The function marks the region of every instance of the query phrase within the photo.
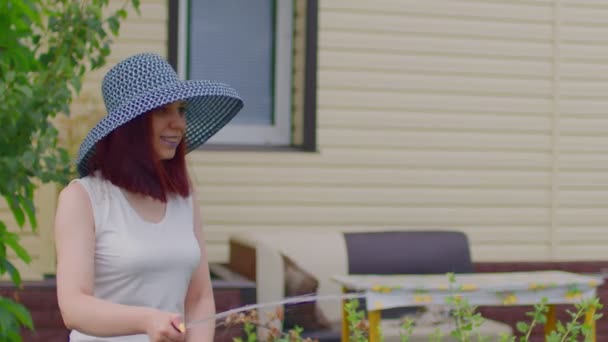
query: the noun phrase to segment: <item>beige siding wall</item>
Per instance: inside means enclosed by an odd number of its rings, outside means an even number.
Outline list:
[[[556,71],[561,82],[558,90],[559,106],[559,115],[555,128],[560,132],[558,142],[559,158],[557,162],[558,191],[555,200],[561,209],[555,215],[556,222],[554,236],[556,254],[562,256],[572,256],[578,258],[596,258],[607,255],[608,237],[608,115],[608,76],[606,72],[608,68],[608,3],[601,1],[578,1],[568,0],[559,8],[562,21],[560,28],[561,39],[558,50],[560,63]]]
[[[205,151],[190,156],[200,187],[212,260],[225,260],[227,253],[226,238],[232,232],[277,230],[463,229],[471,239],[475,261],[606,259],[608,213],[605,208],[608,198],[606,153],[608,148],[606,109],[607,71],[608,4],[601,1],[502,1],[334,0],[320,2],[318,95],[319,153],[281,152],[231,152]]]
[[[329,0],[319,2],[318,153],[297,152],[204,150],[190,154],[191,169],[199,188],[211,261],[225,261],[228,255],[227,238],[232,233],[249,231],[415,229],[459,229],[470,235],[475,261],[606,259],[608,205],[608,137],[607,108],[608,72],[608,5],[602,1],[558,0],[501,1],[491,0],[426,1],[410,0]],[[166,54],[166,0],[142,1],[142,16],[131,15],[113,49],[110,64],[127,55],[144,50]],[[81,97],[75,102],[73,119],[60,121],[65,142],[75,148],[83,135],[104,112],[98,88],[104,69],[89,76]],[[26,245],[52,257],[49,225],[42,237],[25,233]],[[303,4],[298,1],[294,52],[303,54]],[[304,61],[300,54],[294,58],[294,89],[301,91]],[[294,101],[297,128],[301,122],[302,98],[299,92]],[[53,261],[32,265],[33,272],[52,268]],[[0,206],[0,218],[8,217],[6,208]]]

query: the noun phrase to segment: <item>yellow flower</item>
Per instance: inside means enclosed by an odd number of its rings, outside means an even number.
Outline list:
[[[514,295],[507,295],[503,300],[503,304],[505,305],[516,304],[517,302],[517,297]]]
[[[472,284],[465,284],[461,286],[461,290],[464,291],[474,291],[478,289],[478,287],[476,285]]]
[[[579,292],[568,292],[565,294],[565,298],[569,300],[576,300],[581,298],[582,296],[583,295]]]
[[[428,295],[414,295],[414,301],[417,303],[427,303],[432,302],[432,296]]]
[[[381,285],[375,285],[372,287],[372,291],[384,293],[388,293],[392,292],[392,289],[389,287]]]

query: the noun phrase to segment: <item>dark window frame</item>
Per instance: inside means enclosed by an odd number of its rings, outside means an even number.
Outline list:
[[[317,63],[318,41],[318,0],[306,0],[306,48],[305,65],[304,96],[303,113],[304,111],[303,126],[303,140],[301,146],[292,146],[305,151],[317,152],[317,121],[316,117],[317,107]],[[178,52],[178,28],[179,2],[174,0],[167,0],[169,12],[168,23],[168,35],[167,54],[169,63],[177,70]]]

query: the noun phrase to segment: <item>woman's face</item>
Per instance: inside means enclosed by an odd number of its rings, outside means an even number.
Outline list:
[[[172,159],[175,155],[178,144],[182,141],[186,126],[185,109],[185,103],[180,101],[171,103],[155,109],[151,111],[152,129],[152,138],[154,150],[161,160]]]

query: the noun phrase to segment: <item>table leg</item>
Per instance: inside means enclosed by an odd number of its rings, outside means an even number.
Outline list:
[[[369,311],[368,313],[369,327],[369,333],[370,335],[369,342],[380,342],[380,332],[381,314],[381,310],[375,310],[373,311]]]
[[[346,308],[347,300],[343,298],[342,303],[342,329],[341,342],[348,342],[350,338],[350,331],[347,317],[347,313]],[[347,288],[343,288],[341,292],[346,293],[347,292]]]
[[[549,305],[548,307],[548,311],[546,315],[546,320],[545,327],[544,332],[545,330],[545,336],[548,336],[556,327],[556,314],[555,305]]]
[[[596,342],[596,322],[594,318],[595,312],[595,308],[591,307],[586,313],[585,316],[585,323],[590,325],[591,329],[591,342]]]

